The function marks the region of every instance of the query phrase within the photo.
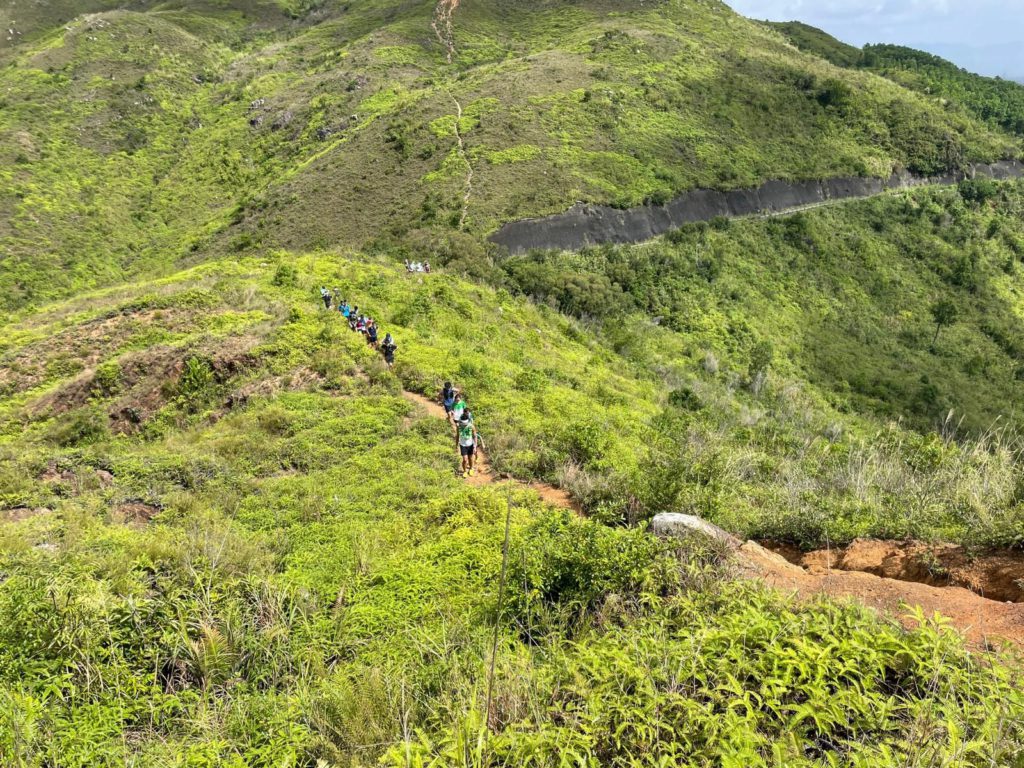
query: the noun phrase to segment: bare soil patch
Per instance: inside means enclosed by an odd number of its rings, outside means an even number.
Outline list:
[[[119,505],[112,510],[112,519],[123,524],[139,527],[143,527],[149,523],[155,515],[162,511],[158,507],[141,502],[136,501],[126,503]]]
[[[738,551],[744,569],[773,587],[808,598],[818,594],[851,599],[895,617],[910,627],[917,623],[909,611],[919,607],[927,618],[940,613],[972,643],[985,647],[1001,639],[1024,648],[1024,604],[1021,600],[1020,581],[1024,559],[1016,553],[993,553],[971,557],[956,545],[929,545],[917,542],[892,542],[860,540],[845,548],[803,554],[786,547],[775,546],[774,552],[753,542],[742,545]]]
[[[786,547],[767,545],[772,549],[812,574],[826,574],[835,570],[867,573],[885,578],[939,587],[961,587],[989,599],[1004,602],[1024,603],[1024,552],[996,551],[973,553],[955,544],[933,544],[912,541],[904,542],[858,539],[846,547],[803,553]]]
[[[5,510],[0,510],[0,522],[20,522],[34,517],[51,514],[53,510],[43,507],[38,508],[22,507],[18,507]]]

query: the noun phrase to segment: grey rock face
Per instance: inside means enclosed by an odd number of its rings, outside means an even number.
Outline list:
[[[850,177],[804,182],[769,181],[757,188],[724,192],[713,190],[690,190],[664,205],[648,205],[624,210],[603,206],[578,203],[563,214],[508,223],[491,236],[491,241],[505,247],[514,255],[532,249],[578,250],[586,246],[606,243],[625,244],[642,242],[689,223],[708,221],[720,216],[732,218],[765,214],[776,214],[833,201],[871,197],[886,191],[932,184],[949,185],[957,183],[966,177],[984,177],[1002,180],[1024,177],[1024,165],[1014,159],[987,165],[972,166],[968,173],[935,177],[915,176],[909,173],[895,174],[888,179]]]

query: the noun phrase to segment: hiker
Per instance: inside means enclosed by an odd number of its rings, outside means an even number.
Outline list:
[[[387,333],[381,346],[381,350],[383,354],[386,363],[389,369],[393,367],[394,361],[394,356],[397,346],[390,332]]]
[[[453,414],[456,399],[459,391],[455,389],[451,382],[445,382],[444,386],[441,392],[441,401],[447,417],[450,422],[454,423],[455,420]]]
[[[320,290],[320,293],[326,309],[330,310],[331,302],[331,297],[330,293],[326,287],[322,286]]]
[[[452,411],[453,421],[460,421],[462,417],[467,410],[467,404],[464,395],[460,392],[456,392],[456,396]]]
[[[479,435],[474,421],[468,410],[464,410],[455,427],[456,439],[459,448],[463,476],[473,476],[475,472],[475,460]]]
[[[352,309],[351,305],[345,300],[342,304],[340,309],[343,316],[347,321],[350,317]]]
[[[424,265],[424,272],[428,274],[431,272],[431,268],[429,262],[430,261],[425,261],[423,267]]]
[[[376,350],[378,347],[378,330],[375,322],[371,320],[367,327],[367,331],[366,334],[368,343]]]
[[[341,301],[340,294],[340,289],[336,287],[333,290],[333,297],[335,306],[340,306]]]
[[[350,329],[354,331],[356,327],[359,315],[358,314],[358,307],[356,306],[351,309],[349,316],[349,325]]]
[[[413,270],[413,266],[410,262],[409,259],[405,259],[404,262],[405,270],[410,274]]]

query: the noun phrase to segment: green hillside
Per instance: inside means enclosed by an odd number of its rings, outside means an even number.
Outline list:
[[[349,7],[327,5],[263,31],[247,31],[242,10],[117,10],[82,17],[15,48],[0,75],[4,106],[0,113],[0,247],[8,254],[0,268],[4,306],[13,307],[216,256],[265,247],[382,246],[429,247],[441,254],[459,253],[507,220],[563,210],[579,199],[631,206],[697,187],[738,188],[773,178],[801,179],[856,174],[888,176],[897,167],[931,174],[1019,153],[1017,141],[877,76],[834,68],[785,44],[778,35],[716,3],[676,0],[623,11],[598,1],[532,6],[476,1],[456,10],[452,64],[432,27],[434,3],[374,0]]]
[[[645,246],[593,248],[576,255],[543,253],[509,259],[501,265],[513,283],[532,296],[553,299],[563,311],[598,317],[611,325],[622,312],[639,309],[682,335],[697,356],[703,350],[732,357],[746,355],[760,340],[772,344],[778,367],[821,388],[832,404],[843,412],[870,412],[909,423],[925,431],[939,427],[951,414],[956,426],[978,435],[1004,419],[1016,426],[1024,393],[1024,350],[1019,346],[1024,309],[1021,299],[1020,260],[1024,254],[1023,189],[1020,183],[964,182],[959,189],[922,190],[776,219],[691,226]],[[933,309],[942,302],[951,302],[956,314],[949,327],[937,328]]]
[[[962,69],[940,57],[905,47],[889,45],[865,46],[863,65],[911,89],[935,95],[962,107],[980,119],[1016,135],[1024,135],[1024,86],[1016,82],[980,76]]]
[[[807,507],[794,517],[784,487],[808,471],[822,487],[865,460],[896,468],[935,494],[907,505],[908,523],[929,526],[934,503],[952,502],[953,478],[964,495],[1001,482],[996,462],[1008,460],[1005,446],[947,446],[898,429],[842,417],[781,380],[755,395],[733,389],[727,372],[696,374],[676,336],[629,319],[613,348],[551,309],[443,275],[415,278],[366,260],[319,254],[217,262],[164,279],[92,294],[21,316],[5,327],[3,433],[0,613],[0,755],[10,765],[374,765],[555,765],[568,748],[585,764],[642,765],[663,757],[691,764],[819,765],[816,753],[839,756],[839,765],[892,765],[892,760],[955,759],[968,766],[1019,758],[1024,715],[1018,671],[969,655],[955,635],[928,624],[911,633],[852,606],[800,604],[733,578],[721,552],[695,541],[668,548],[638,530],[601,522],[682,502],[727,524],[781,528],[824,524],[842,538],[845,525],[890,526],[889,506],[871,518],[869,496],[817,515]],[[533,492],[511,483],[475,488],[455,479],[446,427],[400,397],[402,390],[430,392],[449,374],[467,388],[496,467],[521,479],[555,474],[588,505],[587,519],[543,505]],[[336,313],[320,310],[314,286],[339,284],[398,336],[401,352],[393,375]],[[495,616],[505,513],[512,514],[509,586],[504,612]],[[496,619],[499,653],[488,740],[484,742],[486,671]],[[825,418],[839,418],[848,431],[804,445]],[[958,739],[967,730],[978,747],[965,754]],[[914,736],[922,726],[933,735],[923,751]],[[759,496],[743,507],[736,487]]]
[[[798,21],[784,22],[773,22],[767,21],[766,25],[780,32],[802,51],[816,55],[838,66],[850,68],[862,65],[863,50],[843,42],[820,29]]]
[[[862,49],[843,43],[823,31],[799,22],[765,22],[771,27],[779,31],[802,51],[819,56],[840,67],[853,68],[874,72],[916,92],[938,99],[948,110],[960,110],[983,122],[1017,136],[1024,135],[1024,85],[1000,78],[985,77],[965,70],[938,56],[903,46],[885,44],[867,45]]]
[[[716,539],[652,537],[647,524],[659,511],[693,513],[738,535],[806,550],[841,546],[861,537],[953,543],[1018,564],[1024,536],[1020,401],[1024,393],[1024,182],[965,181],[956,188],[925,187],[787,216],[694,224],[642,245],[508,256],[486,240],[505,221],[564,210],[579,199],[627,207],[697,187],[743,188],[766,180],[945,172],[1020,154],[1020,141],[1002,121],[940,102],[925,88],[831,62],[713,0],[434,2],[17,3],[0,2],[20,33],[0,49],[0,766],[22,768],[294,768],[566,766],[984,767],[1024,762],[1024,681],[1019,647],[976,631],[971,645],[943,617],[880,598],[870,605],[769,589]],[[461,478],[451,427],[423,404],[449,379],[465,390],[486,448],[489,471]],[[393,368],[320,299],[325,285],[373,316],[399,343]],[[406,272],[405,258],[432,261],[431,274]],[[818,48],[843,47],[803,29]],[[919,563],[936,580],[940,562]]]

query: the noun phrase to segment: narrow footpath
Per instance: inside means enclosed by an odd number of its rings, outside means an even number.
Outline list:
[[[775,546],[773,551],[754,541],[743,541],[710,523],[688,515],[668,514],[655,516],[651,528],[657,535],[671,535],[680,525],[720,540],[729,547],[741,574],[801,599],[812,599],[819,595],[851,599],[913,627],[916,621],[911,612],[918,607],[928,619],[940,614],[974,646],[991,647],[1004,640],[1024,651],[1024,554],[1016,552],[991,553],[980,559],[953,545],[930,545],[902,542],[858,541],[841,550],[805,554]],[[506,482],[535,491],[546,504],[582,515],[582,509],[565,490],[540,482],[524,482],[495,472],[482,448],[478,448],[475,474],[463,479],[468,485],[480,487]],[[441,403],[402,388],[402,396],[424,415],[448,422],[448,417]],[[330,310],[330,295],[324,287],[321,292],[326,308]],[[373,320],[362,315],[358,321],[376,329]]]
[[[579,506],[566,491],[546,483],[517,481],[513,478],[499,476],[493,471],[483,450],[478,448],[476,460],[476,475],[464,478],[467,484],[480,487],[503,482],[511,482],[525,488],[529,488],[536,492],[544,502],[556,507],[571,510],[578,514],[582,512]],[[449,421],[443,408],[440,404],[421,395],[403,389],[403,397],[420,408],[429,416]]]
[[[898,620],[910,629],[917,625],[911,611],[918,606],[928,619],[939,613],[975,647],[992,647],[1002,639],[1024,649],[1024,603],[992,600],[960,586],[932,586],[924,583],[881,576],[866,572],[828,567],[807,569],[753,542],[744,543],[726,534],[742,576],[762,581],[770,587],[806,600],[822,595],[837,599],[850,599]],[[527,483],[496,475],[488,463],[486,454],[479,452],[476,476],[464,478],[467,484],[480,487],[502,482],[511,482],[534,491],[548,504],[581,514],[581,509],[565,490],[540,482]],[[421,395],[403,390],[403,396],[429,416],[447,421],[447,415],[441,405]],[[885,542],[888,548],[903,546],[895,542]]]

